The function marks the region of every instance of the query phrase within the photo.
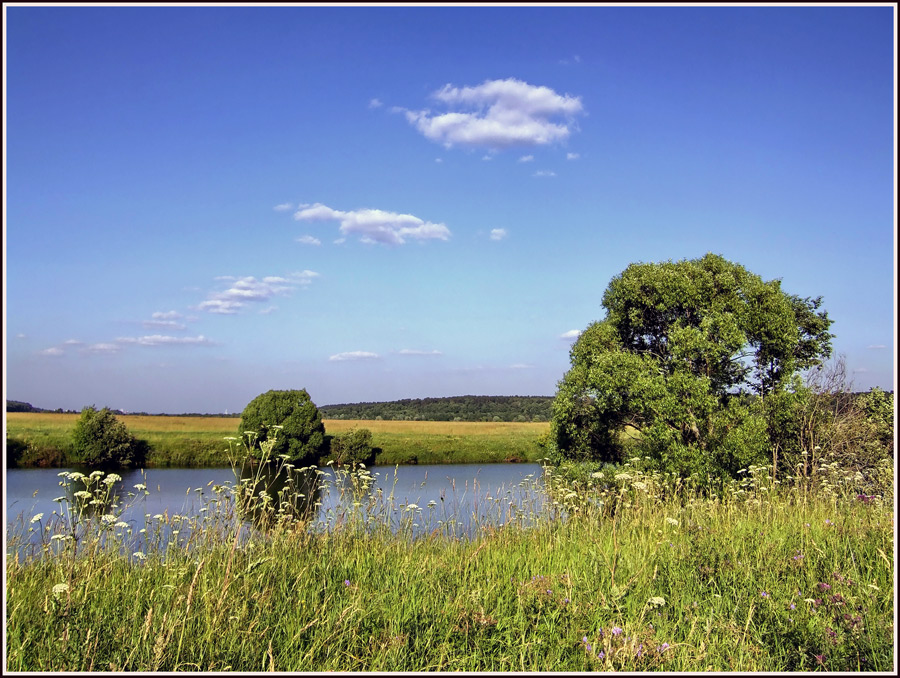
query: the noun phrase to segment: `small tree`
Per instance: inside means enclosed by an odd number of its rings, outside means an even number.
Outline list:
[[[246,432],[255,433],[255,440],[250,441],[251,454],[259,456],[259,443],[274,438],[275,443],[270,454],[276,457],[285,453],[292,463],[315,463],[321,454],[326,450],[324,425],[318,409],[305,390],[271,390],[258,396],[249,403],[242,412],[239,432],[243,437]],[[276,437],[275,433],[276,427],[281,427]]]
[[[133,467],[143,465],[146,456],[147,446],[145,442],[137,439],[127,431],[125,424],[117,419],[109,408],[98,410],[93,406],[84,407],[72,433],[73,450],[82,460],[85,465],[93,467]]]
[[[331,448],[330,453],[336,465],[355,467],[360,463],[369,464],[373,460],[375,451],[372,445],[372,435],[370,430],[366,428],[355,428],[336,436],[331,441]]]

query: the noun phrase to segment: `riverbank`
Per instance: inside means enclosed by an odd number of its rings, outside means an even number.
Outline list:
[[[411,538],[352,520],[352,513],[326,534],[289,521],[247,540],[216,518],[227,503],[216,493],[203,517],[148,516],[147,535],[160,520],[191,535],[176,546],[130,548],[130,538],[141,526],[101,519],[75,539],[61,538],[47,515],[24,520],[22,529],[45,533],[46,549],[62,551],[50,559],[29,561],[7,556],[7,670],[18,671],[550,671],[785,672],[822,670],[891,672],[895,667],[892,497],[861,497],[837,475],[820,488],[778,487],[766,482],[763,468],[744,481],[733,483],[722,496],[710,498],[664,478],[635,471],[571,486],[556,478],[545,483],[556,503],[527,530],[515,523],[486,527],[478,539]],[[407,525],[431,520],[431,506],[396,507]]]
[[[387,421],[369,420],[333,420],[325,419],[326,435],[336,435],[355,427],[369,428],[373,435],[373,444],[379,451],[374,462],[381,465],[412,464],[535,462],[543,455],[536,441],[549,427],[548,423]],[[236,436],[239,419],[223,417],[192,417],[137,415],[119,415],[120,419],[132,434],[149,444],[147,466],[151,468],[174,467],[197,468],[225,466],[229,463],[227,436]],[[7,413],[7,439],[26,445],[19,463],[21,467],[68,467],[81,465],[72,449],[71,432],[80,415],[57,413]]]

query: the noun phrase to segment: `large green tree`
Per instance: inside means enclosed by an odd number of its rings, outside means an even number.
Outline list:
[[[601,300],[607,317],[588,326],[570,350],[571,368],[561,381],[553,406],[552,436],[559,456],[570,459],[621,461],[626,443],[664,468],[684,474],[733,472],[749,463],[760,462],[780,440],[776,418],[790,416],[790,399],[799,372],[821,363],[831,352],[830,320],[821,308],[821,298],[803,298],[783,292],[779,280],[768,281],[713,253],[699,259],[633,264],[611,281]]]
[[[286,454],[292,463],[315,463],[327,450],[324,425],[319,411],[304,388],[303,390],[271,390],[258,396],[247,405],[242,413],[239,431],[242,436],[248,431],[256,434],[251,450],[256,453],[259,449],[259,443],[274,438],[275,442],[272,452],[274,456]]]

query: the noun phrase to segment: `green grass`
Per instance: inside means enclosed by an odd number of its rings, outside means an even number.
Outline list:
[[[548,423],[507,423],[375,421],[325,420],[326,434],[335,435],[356,426],[372,430],[374,446],[382,450],[375,459],[377,464],[393,465],[400,464],[488,463],[510,461],[535,461],[542,456],[537,444],[538,437],[550,427]],[[125,415],[118,417],[137,438],[147,441],[150,447],[147,467],[214,467],[228,464],[226,436],[235,436],[240,419],[218,417],[136,416]],[[77,466],[80,461],[72,450],[71,433],[80,415],[51,413],[7,413],[8,438],[22,440],[28,447],[19,464],[26,466],[47,466],[54,467]]]
[[[860,501],[849,483],[839,479],[811,488],[771,486],[760,468],[713,499],[671,479],[628,468],[572,486],[556,475],[548,477],[547,515],[530,506],[536,527],[486,525],[477,539],[413,538],[384,529],[366,530],[349,515],[340,528],[322,534],[286,518],[269,530],[244,540],[228,522],[228,497],[220,487],[204,518],[192,518],[191,538],[167,549],[143,548],[140,558],[115,546],[130,539],[127,528],[106,524],[107,546],[102,546],[96,529],[69,541],[61,556],[26,561],[7,555],[7,669],[18,671],[266,671],[579,671],[588,670],[741,671],[866,670],[886,672],[895,667],[892,495]],[[408,509],[408,520],[429,521],[430,508]],[[23,525],[50,534],[57,529],[24,519]]]

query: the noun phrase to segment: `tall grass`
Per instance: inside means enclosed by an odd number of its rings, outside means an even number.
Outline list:
[[[893,495],[860,494],[854,480],[827,466],[817,485],[774,485],[765,468],[749,468],[744,478],[710,494],[676,478],[643,472],[637,460],[619,468],[599,470],[575,482],[548,468],[534,493],[547,493],[543,501],[524,505],[528,520],[505,520],[508,507],[498,502],[496,520],[487,519],[476,537],[449,539],[436,532],[416,539],[413,524],[438,520],[433,507],[404,504],[398,522],[392,497],[381,514],[354,510],[379,494],[353,493],[370,481],[365,472],[339,475],[340,488],[358,498],[328,530],[312,529],[309,515],[293,512],[287,492],[258,504],[260,472],[241,485],[213,488],[203,512],[192,516],[146,516],[143,528],[116,521],[119,502],[105,494],[102,475],[85,491],[100,502],[95,513],[82,514],[73,532],[74,514],[23,518],[7,549],[7,669],[17,671],[362,671],[551,671],[614,670],[714,671],[891,670],[894,666]],[[31,539],[40,544],[34,557],[20,556],[22,542]],[[85,484],[85,478],[65,476],[62,484]]]

